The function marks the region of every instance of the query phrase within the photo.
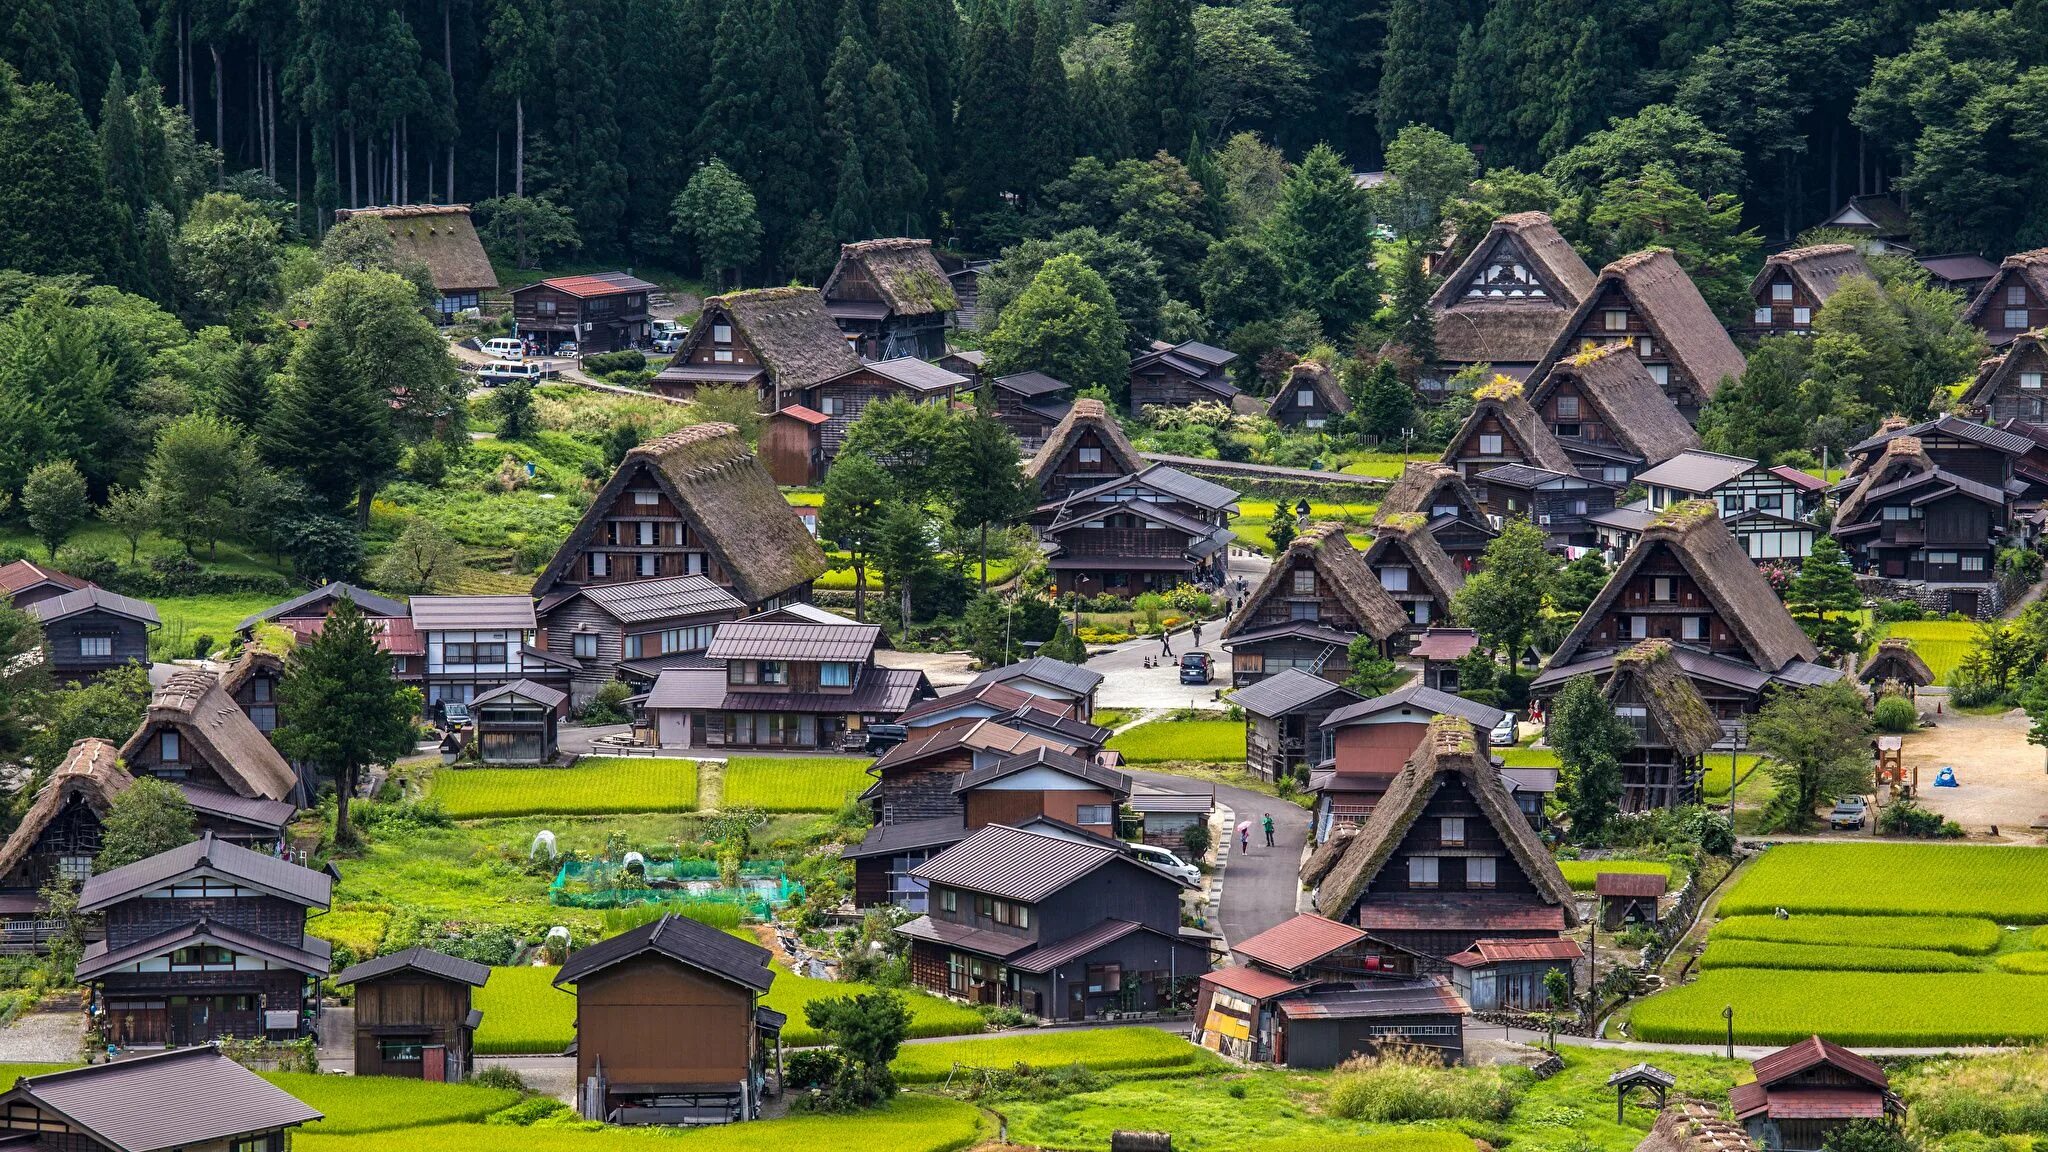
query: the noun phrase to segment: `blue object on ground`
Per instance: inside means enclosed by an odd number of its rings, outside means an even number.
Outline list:
[[[1949,766],[1943,766],[1938,772],[1934,783],[1936,787],[1946,787],[1953,788],[1959,786],[1953,768]]]

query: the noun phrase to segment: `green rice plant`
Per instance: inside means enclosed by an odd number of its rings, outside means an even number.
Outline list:
[[[1935,1135],[1971,1132],[1994,1136],[2048,1132],[2048,1050],[2037,1046],[1986,1054],[1964,1059],[1949,1058],[1919,1063],[1894,1076],[1893,1085],[1909,1107],[1914,1129]]]
[[[480,1120],[517,1102],[520,1095],[516,1090],[381,1076],[341,1076],[301,1073],[263,1073],[270,1082],[324,1114],[324,1119],[306,1126],[304,1133],[351,1134],[387,1132],[425,1126]]]
[[[1894,622],[1886,625],[1870,641],[1870,651],[1874,652],[1877,641],[1884,638],[1905,639],[1928,665],[1937,685],[1946,683],[1948,677],[1973,648],[1978,631],[1978,625],[1969,621],[1936,620]]]
[[[1219,1058],[1179,1036],[1153,1028],[1135,1027],[1076,1032],[1054,1032],[903,1046],[890,1069],[905,1084],[930,1083],[945,1080],[957,1063],[977,1068],[1008,1069],[1019,1063],[1041,1066],[1080,1064],[1094,1071],[1165,1071],[1220,1066]]]
[[[1938,916],[1865,916],[1795,915],[1782,919],[1766,915],[1727,916],[1715,925],[1710,935],[1711,940],[1748,940],[1811,945],[1875,947],[1889,949],[1927,949],[1982,956],[1998,948],[2003,934],[1995,922],[1981,918]]]
[[[1506,767],[1560,767],[1560,761],[1555,751],[1547,747],[1540,748],[1524,746],[1512,746],[1498,750]]]
[[[561,1052],[574,1039],[575,999],[573,993],[551,986],[557,967],[494,967],[486,984],[474,991],[473,1005],[484,1013],[475,1041],[478,1054],[553,1054]]]
[[[1736,939],[1711,940],[1700,960],[1700,970],[1740,968],[1769,969],[1852,970],[1887,972],[1957,972],[1978,970],[1978,965],[1965,957],[1949,952],[1924,949],[1802,944]],[[2048,959],[2048,953],[2018,954]]]
[[[1898,843],[1838,844],[1796,843],[1771,848],[1721,901],[1723,915],[1768,914],[1780,907],[1795,912],[1845,914],[1978,916],[2004,923],[2048,923],[2048,851],[2030,847],[1981,847],[1951,844]]]
[[[972,1104],[927,1096],[902,1095],[883,1108],[852,1115],[817,1114],[685,1130],[605,1127],[594,1124],[539,1128],[486,1124],[446,1124],[406,1131],[402,1144],[404,1152],[646,1152],[786,1152],[797,1147],[809,1152],[952,1152],[978,1143],[984,1127],[980,1112]],[[390,1152],[401,1144],[391,1135],[334,1135],[319,1131],[317,1124],[293,1139],[294,1152]]]
[[[685,900],[653,902],[602,910],[601,923],[605,937],[616,935],[672,913],[696,920],[709,926],[722,929],[737,929],[742,921],[741,908],[736,904],[712,901]]]
[[[585,757],[569,768],[441,769],[434,774],[429,793],[453,819],[471,819],[536,815],[579,815],[639,812],[687,812],[697,809],[697,764],[694,760],[645,757]]]
[[[2048,952],[2037,951],[2012,953],[1995,957],[1994,962],[1999,969],[2006,972],[2025,975],[2048,975]]]
[[[1127,730],[1111,739],[1106,747],[1123,754],[1126,761],[1135,764],[1186,762],[1241,764],[1246,758],[1246,733],[1243,721],[1213,720],[1156,720]]]
[[[1471,1138],[1456,1132],[1416,1127],[1409,1127],[1361,1135],[1292,1137],[1260,1142],[1245,1146],[1242,1152],[1471,1152],[1474,1146]]]
[[[871,761],[863,758],[833,757],[779,758],[735,756],[728,762],[724,776],[724,790],[721,808],[750,807],[766,811],[789,812],[835,812],[874,781],[866,770]]]
[[[1990,1045],[2048,1040],[2048,980],[1996,971],[1952,974],[1788,971],[1725,969],[1704,973],[1697,981],[1645,998],[1632,1012],[1632,1033],[1641,1040],[1670,1043],[1720,1044],[1725,1036],[1724,1006],[1733,1008],[1737,1044],[1784,1045],[1817,1033],[1848,1046],[1888,1047]]]
[[[1599,860],[1562,860],[1558,862],[1567,881],[1575,891],[1593,891],[1597,876],[1602,873],[1654,874],[1672,878],[1669,864],[1653,861],[1603,859]]]
[[[379,906],[357,906],[340,905],[323,915],[314,917],[307,922],[306,933],[347,949],[359,961],[377,956],[390,918],[390,910]]]
[[[60,1071],[77,1066],[72,1064],[13,1063],[0,1063],[0,1092],[11,1090],[17,1080],[23,1077],[39,1075],[51,1072]]]

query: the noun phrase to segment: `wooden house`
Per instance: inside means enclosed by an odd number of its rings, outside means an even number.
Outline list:
[[[140,1152],[175,1148],[184,1152],[286,1152],[293,1127],[322,1119],[323,1114],[221,1053],[215,1045],[124,1057],[118,1061],[20,1077],[0,1098],[0,1146],[83,1152]]]
[[[1340,683],[1350,672],[1348,646],[1356,636],[1368,636],[1384,650],[1404,630],[1411,617],[1386,591],[1350,540],[1343,524],[1320,523],[1301,530],[1227,622],[1222,631],[1222,646],[1232,654],[1232,683],[1240,689],[1291,667]]]
[[[910,876],[928,885],[927,913],[896,928],[909,941],[911,982],[928,991],[973,1003],[1008,1005],[1042,1018],[1069,1021],[1098,1019],[1108,1012],[1168,1012],[1191,1003],[1197,978],[1209,969],[1209,937],[1181,927],[1180,908],[1184,882],[1137,859],[1116,843],[997,823],[987,825],[913,869]]]
[[[1362,557],[1389,597],[1402,609],[1408,621],[1393,643],[1403,653],[1435,622],[1451,619],[1453,597],[1464,585],[1464,574],[1436,542],[1422,514],[1384,516],[1376,520],[1373,540]]]
[[[481,760],[488,764],[540,765],[555,762],[557,752],[557,726],[568,702],[568,693],[522,678],[478,694],[470,701]]]
[[[2034,424],[2048,423],[2048,409],[2044,409],[2044,397],[2048,397],[2048,346],[2044,346],[2044,333],[2038,329],[2016,334],[2006,343],[2002,352],[1981,362],[1976,376],[1962,398],[1962,404],[1980,417],[1995,424],[2010,420]]]
[[[234,661],[222,678],[223,687],[255,727],[268,739],[279,725],[279,695],[290,645],[282,642],[268,643],[276,637],[264,636],[244,642]]]
[[[1531,375],[1539,380],[1559,362],[1587,346],[1626,341],[1652,377],[1688,420],[1694,420],[1724,379],[1740,378],[1747,362],[1669,249],[1655,248],[1631,254],[1605,266],[1595,284]]]
[[[352,218],[364,218],[380,222],[397,259],[418,262],[426,268],[436,293],[434,314],[445,325],[463,311],[480,308],[485,295],[499,290],[499,282],[472,222],[469,204],[412,204],[335,210],[336,222]]]
[[[966,814],[965,798],[956,787],[964,775],[1045,749],[1071,756],[1075,747],[1056,740],[1015,729],[992,719],[963,720],[917,730],[908,739],[888,750],[867,769],[876,781],[860,797],[872,806],[876,826],[917,822],[942,817],[960,821]],[[1091,830],[1113,835],[1114,819],[1100,819],[1087,822],[1102,826]],[[1077,822],[1073,811],[1054,813],[1071,822]]]
[[[688,575],[577,586],[562,584],[541,599],[535,611],[539,634],[536,644],[558,658],[574,659],[570,692],[572,707],[582,707],[606,683],[618,678],[637,685],[651,684],[662,668],[700,654],[708,648],[717,625],[746,615],[747,604],[705,575]]]
[[[917,702],[897,717],[911,735],[958,722],[991,719],[1021,732],[1072,746],[1079,754],[1093,758],[1108,740],[1112,730],[1080,719],[1085,704],[1072,700],[1056,700],[992,681],[962,687],[950,693]]]
[[[831,420],[825,414],[799,404],[791,404],[768,415],[759,442],[759,451],[764,465],[777,485],[792,487],[814,486],[822,482],[827,465],[822,428]]]
[[[1621,756],[1621,812],[1638,812],[1698,803],[1704,755],[1724,738],[1712,708],[1680,667],[1671,640],[1650,638],[1617,654],[1603,690],[1617,717],[1632,728],[1635,744]]]
[[[660,287],[619,271],[596,274],[545,279],[511,291],[516,335],[545,354],[552,354],[564,343],[575,342],[580,356],[637,347],[650,339],[649,299]]]
[[[1858,680],[1875,692],[1888,684],[1902,685],[1910,691],[1931,686],[1935,679],[1930,667],[1905,638],[1887,637],[1880,641],[1871,657],[1858,672]]]
[[[1445,958],[1451,970],[1451,981],[1461,998],[1476,1012],[1522,1012],[1549,1011],[1562,1006],[1554,1005],[1545,982],[1551,972],[1559,972],[1577,984],[1576,966],[1585,956],[1576,940],[1560,939],[1489,939],[1475,941],[1469,949]]]
[[[443,1083],[467,1080],[474,1072],[474,1037],[483,1013],[472,1006],[473,990],[485,986],[491,973],[488,966],[419,946],[415,946],[353,965],[334,976],[336,986],[354,986],[355,1074],[405,1077]]]
[[[1222,583],[1228,578],[1229,545],[1235,534],[1226,525],[1236,506],[1238,492],[1162,464],[1151,464],[1135,474],[1069,492],[1056,503],[1041,505],[1032,516],[1049,551],[1049,564],[1059,593],[1136,595],[1194,582]]]
[[[533,643],[539,627],[532,598],[524,595],[438,595],[413,597],[410,606],[414,628],[424,647],[422,674],[425,707],[430,716],[444,715],[446,704],[468,705],[492,689],[525,679],[567,694],[581,661],[551,652]]]
[[[1031,370],[994,378],[989,381],[994,417],[1014,434],[1024,450],[1034,452],[1042,446],[1055,428],[1059,427],[1073,407],[1071,386],[1042,372]]]
[[[1024,467],[1025,478],[1037,486],[1042,504],[1057,503],[1072,493],[1099,487],[1108,482],[1138,473],[1147,466],[1101,401],[1090,398],[1077,399]]]
[[[1897,197],[1887,193],[1853,195],[1832,215],[1820,222],[1818,227],[1833,230],[1851,231],[1867,237],[1871,250],[1878,252],[1897,251],[1907,253],[1912,251],[1908,244],[1913,232],[1910,216],[1906,208]]]
[[[283,627],[300,639],[318,632],[318,627],[310,627],[304,622],[324,621],[341,599],[350,599],[362,613],[373,620],[409,618],[409,612],[405,602],[381,596],[355,585],[342,582],[331,582],[246,617],[236,627],[237,634],[244,637],[253,635],[257,626],[268,623]]]
[[[49,919],[39,895],[44,885],[59,876],[80,884],[90,877],[101,848],[102,827],[115,798],[134,781],[122,767],[114,744],[95,738],[83,738],[73,744],[62,763],[45,781],[0,850],[0,952],[42,951],[51,937],[64,929],[63,922]]]
[[[1440,462],[1409,461],[1381,499],[1373,523],[1398,515],[1420,515],[1427,519],[1430,534],[1461,571],[1470,573],[1496,533],[1486,512],[1456,467]]]
[[[89,1010],[102,1021],[107,1042],[124,1048],[201,1043],[225,1037],[291,1039],[310,1034],[317,1016],[317,982],[330,973],[330,944],[304,931],[309,910],[330,907],[333,877],[275,856],[218,840],[209,832],[193,843],[90,877],[79,890],[79,912],[103,914],[106,937],[86,947],[75,975],[92,990]]]
[[[882,632],[877,625],[841,621],[834,623],[792,622],[765,614],[718,625],[704,659],[661,671],[643,708],[662,746],[839,750],[843,744],[863,742],[868,723],[891,723],[913,703],[933,693],[928,681],[918,669],[884,669],[873,658]]]
[[[1498,374],[1473,392],[1474,408],[1446,446],[1441,462],[1452,467],[1470,484],[1478,474],[1503,465],[1524,465],[1563,474],[1578,474],[1578,466],[1529,403],[1522,384]],[[1483,506],[1488,500],[1478,486],[1473,487],[1474,496]]]
[[[946,333],[958,301],[950,278],[934,256],[928,238],[892,237],[841,244],[838,262],[821,289],[826,309],[861,357],[880,360],[902,357],[935,358],[946,352]]]
[[[812,581],[827,571],[827,559],[733,425],[713,422],[683,428],[634,447],[596,496],[531,590],[544,602],[560,588],[701,574],[756,610],[810,599]]]
[[[1998,266],[1976,252],[1938,254],[1915,258],[1915,262],[1925,271],[1935,286],[1960,294],[1966,301],[1973,298],[1997,273]]]
[[[1176,345],[1155,339],[1150,347],[1134,356],[1129,367],[1129,404],[1132,415],[1141,415],[1146,407],[1181,407],[1201,402],[1231,404],[1242,394],[1229,377],[1228,366],[1237,359],[1236,354],[1192,339]]]
[[[1754,305],[1752,319],[1747,331],[1757,336],[1810,333],[1818,311],[1844,281],[1852,277],[1873,278],[1859,248],[1851,244],[1822,244],[1794,248],[1772,254],[1753,280],[1749,290]]]
[[[949,349],[945,353],[931,358],[937,366],[964,376],[975,382],[978,387],[985,372],[987,361],[986,353],[977,349]]]
[[[1831,530],[1859,571],[1882,579],[1894,594],[1916,599],[1937,612],[1957,612],[1974,617],[2001,611],[2004,597],[1996,579],[1996,555],[2012,526],[2011,456],[1983,438],[2008,437],[2023,451],[2025,438],[1956,420],[1948,428],[1934,422],[1918,427],[1926,436],[1901,433],[1886,436],[1874,460],[1858,474],[1837,508]],[[1942,443],[1943,458],[1937,461],[1928,440]]]
[[[1519,810],[1487,753],[1484,736],[1462,717],[1444,714],[1431,721],[1425,736],[1356,835],[1344,843],[1340,856],[1316,885],[1316,911],[1330,919],[1357,926],[1385,944],[1439,960],[1469,950],[1478,940],[1553,940],[1578,921],[1574,897],[1557,864]]]
[[[1697,434],[1627,345],[1619,342],[1591,347],[1557,361],[1529,396],[1529,403],[1583,475],[1624,485],[1637,473],[1701,446]]]
[[[903,398],[915,403],[947,406],[972,392],[970,379],[908,354],[889,360],[867,361],[802,390],[784,391],[785,398],[827,417],[820,427],[821,447],[826,468],[836,458],[849,427],[876,401],[887,398]]]
[[[1360,694],[1304,669],[1290,667],[1258,680],[1232,694],[1231,702],[1243,711],[1246,727],[1247,767],[1263,780],[1293,778],[1303,783],[1312,767],[1321,762],[1323,737],[1319,727],[1331,712],[1364,699]]]
[[[1334,710],[1322,721],[1317,734],[1320,744],[1309,786],[1316,799],[1312,812],[1316,839],[1324,842],[1344,828],[1363,826],[1428,732],[1429,725],[1442,715],[1464,720],[1477,730],[1482,743],[1507,714],[1497,708],[1411,682],[1391,692]],[[1540,821],[1541,811],[1539,795],[1535,807]]]
[[[1858,1121],[1897,1125],[1905,1119],[1906,1106],[1890,1088],[1887,1073],[1867,1058],[1815,1036],[1752,1062],[1753,1081],[1730,1088],[1729,1103],[1735,1115],[1757,1147],[1772,1152],[1818,1152],[1828,1145],[1828,1135]]]
[[[1577,471],[1562,471],[1520,464],[1505,464],[1483,470],[1471,478],[1474,491],[1485,504],[1490,519],[1499,524],[1517,518],[1534,523],[1548,534],[1553,551],[1590,547],[1596,544],[1599,530],[1595,519],[1614,509],[1621,485],[1607,480],[1588,477]]]
[[[1971,300],[1963,312],[1963,320],[1978,328],[1993,347],[2004,347],[2026,332],[2048,326],[2048,248],[2039,248],[2006,256],[1996,273]]]
[[[1647,493],[1641,510],[1646,518],[1665,508],[1693,499],[1714,503],[1746,554],[1757,562],[1798,562],[1810,553],[1818,529],[1810,519],[1825,485],[1818,479],[1784,465],[1763,469],[1755,460],[1697,449],[1686,451],[1638,475],[1637,481]],[[1617,540],[1624,553],[1641,529],[1639,525]]]
[[[1713,505],[1695,500],[1660,511],[1532,683],[1532,695],[1547,701],[1574,675],[1606,673],[1623,652],[1648,639],[1670,641],[1670,657],[1709,706],[1724,731],[1740,731],[1770,686],[1825,684],[1841,674],[1819,662],[1819,654],[1757,568],[1741,550]]]
[[[90,582],[43,566],[27,559],[21,559],[0,566],[0,593],[14,609],[23,610],[33,603],[90,587]]]
[[[1351,411],[1352,405],[1333,372],[1325,365],[1312,361],[1301,361],[1291,368],[1287,379],[1266,404],[1266,415],[1280,426],[1320,430],[1333,420]]]
[[[1661,872],[1611,872],[1596,872],[1594,892],[1600,911],[1599,919],[1602,929],[1618,932],[1633,924],[1656,925],[1660,919],[1659,904],[1668,887],[1668,875]]]
[[[1423,686],[1454,695],[1459,691],[1461,677],[1459,663],[1478,649],[1478,633],[1470,628],[1437,626],[1426,630],[1417,638],[1407,654],[1410,661],[1421,663],[1423,670],[1421,680]]]
[[[1024,660],[985,671],[977,675],[966,687],[971,690],[991,684],[999,684],[1048,700],[1073,706],[1075,718],[1085,721],[1092,720],[1095,693],[1105,678],[1102,673],[1074,664],[1042,656],[1035,656]]]
[[[218,675],[197,668],[180,668],[153,693],[143,721],[122,746],[120,756],[131,774],[155,776],[178,785],[186,792],[202,824],[226,840],[272,841],[295,807],[310,803],[312,782],[294,769],[234,701]]]
[[[1423,395],[1441,394],[1447,380],[1461,370],[1483,363],[1514,379],[1524,379],[1550,349],[1594,284],[1595,276],[1543,212],[1526,212],[1500,217],[1459,266],[1446,277],[1430,301],[1437,351],[1435,363],[1425,367]]]
[[[553,980],[557,987],[575,985],[577,1104],[583,1118],[615,1124],[708,1124],[750,1120],[760,1117],[770,1067],[780,1073],[780,1032],[786,1017],[761,1003],[775,979],[769,950],[677,914],[668,915],[574,952]]]
[[[667,365],[649,382],[652,390],[663,395],[688,398],[705,385],[751,390],[765,411],[778,411],[805,389],[860,366],[860,357],[839,329],[817,289],[785,286],[727,293],[705,299],[699,319]]]
[[[89,683],[98,675],[129,663],[149,664],[149,632],[161,624],[156,610],[152,604],[110,592],[93,584],[33,601],[20,607],[40,625],[46,665],[54,681]]]

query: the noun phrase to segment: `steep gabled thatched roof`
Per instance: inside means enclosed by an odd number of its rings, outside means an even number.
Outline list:
[[[1977,323],[1982,315],[1994,305],[1994,301],[2002,299],[2003,290],[2016,279],[2024,283],[2036,297],[2048,297],[2048,247],[2010,254],[2001,262],[1998,272],[1979,291],[1966,307],[1962,317],[1966,322]]]
[[[1351,842],[1357,835],[1356,827],[1346,826],[1334,830],[1328,839],[1317,847],[1302,867],[1300,879],[1302,887],[1313,890],[1343,858]]]
[[[1594,275],[1543,212],[1526,212],[1500,217],[1456,269],[1442,283],[1429,301],[1435,320],[1438,360],[1448,363],[1530,363],[1542,357],[1594,282]],[[1523,275],[1508,274],[1506,280],[1485,280],[1489,270],[1499,263],[1504,245],[1512,252]]]
[[[1574,307],[1592,288],[1596,276],[1556,228],[1550,215],[1537,211],[1508,214],[1494,220],[1487,234],[1437,289],[1430,302],[1433,308],[1449,308],[1471,297],[1471,279],[1492,262],[1496,249],[1506,242],[1527,259],[1545,293],[1566,308]]]
[[[1230,638],[1245,630],[1266,600],[1284,593],[1284,581],[1297,560],[1306,558],[1330,589],[1375,640],[1383,640],[1403,630],[1409,620],[1405,612],[1388,595],[1351,542],[1342,523],[1320,523],[1305,528],[1291,541],[1285,554],[1275,560],[1262,581],[1224,627],[1223,638]]]
[[[1419,514],[1428,518],[1439,504],[1456,503],[1460,516],[1482,526],[1487,524],[1486,517],[1461,474],[1453,467],[1442,462],[1408,461],[1401,474],[1383,496],[1375,512],[1374,524],[1391,515]]]
[[[712,422],[684,428],[634,447],[591,505],[535,585],[534,596],[551,590],[602,524],[617,498],[635,476],[648,475],[674,501],[730,580],[739,598],[758,604],[822,575],[828,568],[826,557],[784,498],[762,464],[731,424]]]
[[[1825,304],[1844,280],[1852,276],[1872,277],[1859,248],[1851,243],[1813,245],[1789,249],[1771,255],[1751,283],[1750,293],[1753,298],[1765,300],[1760,294],[1782,274],[1805,289],[1817,306]]]
[[[1521,384],[1503,375],[1496,376],[1473,392],[1474,408],[1447,446],[1442,459],[1445,463],[1455,462],[1467,444],[1479,435],[1479,429],[1489,416],[1497,417],[1528,463],[1547,470],[1568,475],[1577,474],[1577,467],[1548,426],[1544,424],[1526,398]]]
[[[930,239],[905,237],[872,239],[841,245],[839,261],[821,290],[827,299],[837,299],[841,280],[851,266],[862,268],[892,312],[903,317],[951,312],[959,306],[952,284],[933,253]]]
[[[1026,477],[1042,488],[1045,478],[1065,456],[1084,432],[1094,431],[1105,449],[1105,472],[1112,463],[1124,472],[1134,474],[1143,470],[1146,463],[1124,434],[1119,423],[1101,400],[1084,397],[1074,401],[1068,412],[1052,430],[1024,470]]]
[[[1331,411],[1337,413],[1348,413],[1352,406],[1351,401],[1328,366],[1312,360],[1303,360],[1290,369],[1289,378],[1267,403],[1265,414],[1276,421],[1282,412],[1294,406],[1295,394],[1304,388],[1312,389]]]
[[[1834,523],[1846,526],[1854,522],[1873,492],[1910,477],[1934,472],[1936,467],[1918,436],[1898,435],[1885,442],[1883,450],[1863,473],[1858,484],[1842,501],[1835,514]]]
[[[300,785],[296,773],[228,694],[219,676],[199,669],[178,669],[152,696],[144,720],[121,748],[121,758],[133,761],[149,738],[172,727],[217,771],[229,788],[243,798],[292,801]]]
[[[1564,382],[1573,382],[1618,442],[1653,467],[1687,450],[1701,447],[1697,433],[1625,343],[1616,342],[1584,350],[1558,360],[1530,396],[1531,409],[1540,412],[1553,391]]]
[[[675,363],[686,363],[694,343],[709,337],[711,312],[722,311],[771,375],[777,387],[785,391],[807,388],[860,366],[860,361],[826,308],[820,292],[808,287],[787,286],[732,292],[704,300],[705,319],[693,329],[690,343],[676,353]]]
[[[1445,778],[1458,777],[1544,902],[1559,908],[1568,926],[1577,923],[1576,908],[1570,887],[1513,800],[1469,720],[1441,714],[1433,719],[1418,748],[1391,782],[1356,837],[1346,846],[1341,859],[1323,880],[1318,891],[1316,912],[1331,919],[1344,921],[1395,852]]]
[[[2022,333],[2009,342],[2001,354],[1989,357],[1980,362],[1976,376],[1962,397],[1961,404],[1980,409],[1987,408],[2000,392],[2018,388],[2021,371],[2048,372],[2048,331],[2037,329]],[[2048,390],[2034,395],[2048,394]]]
[[[1862,682],[1873,685],[1892,680],[1915,687],[1926,687],[1935,681],[1929,666],[1904,638],[1887,637],[1880,642],[1875,652],[1859,673],[1859,678]]]
[[[1617,287],[1639,313],[1660,347],[1696,384],[1701,397],[1711,397],[1724,379],[1741,377],[1747,362],[1695,285],[1669,249],[1655,248],[1630,254],[1605,266],[1594,286],[1531,376],[1540,379],[1560,360],[1578,351],[1578,336],[1609,287]]]
[[[373,218],[383,223],[398,257],[418,261],[426,266],[436,289],[445,294],[458,291],[495,290],[500,284],[472,223],[470,206],[466,204],[404,205],[336,210],[336,219]]]
[[[1758,569],[1727,529],[1713,503],[1689,500],[1660,511],[1548,662],[1553,669],[1569,665],[1645,560],[1659,550],[1668,549],[1698,585],[1712,607],[1740,641],[1753,663],[1766,673],[1776,673],[1795,660],[1814,662],[1820,657],[1811,640],[1796,623]]]
[[[134,781],[119,761],[117,748],[109,741],[87,737],[74,743],[63,762],[39,790],[20,823],[0,848],[0,880],[4,880],[27,857],[39,836],[75,794],[103,818],[116,797]]]
[[[1419,577],[1428,592],[1447,609],[1452,598],[1463,586],[1464,576],[1428,530],[1428,522],[1422,513],[1409,513],[1380,517],[1375,520],[1375,539],[1363,557],[1367,567],[1373,569],[1385,564],[1396,554],[1405,557],[1408,565]]]
[[[1723,732],[1711,709],[1688,676],[1677,665],[1669,640],[1647,639],[1617,655],[1604,690],[1611,700],[1631,685],[1647,710],[1649,720],[1671,748],[1685,756],[1700,756],[1722,738]]]

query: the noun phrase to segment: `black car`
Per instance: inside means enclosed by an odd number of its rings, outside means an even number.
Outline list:
[[[1185,684],[1206,684],[1211,681],[1213,670],[1213,659],[1207,652],[1192,652],[1181,656],[1179,660],[1179,682]]]

